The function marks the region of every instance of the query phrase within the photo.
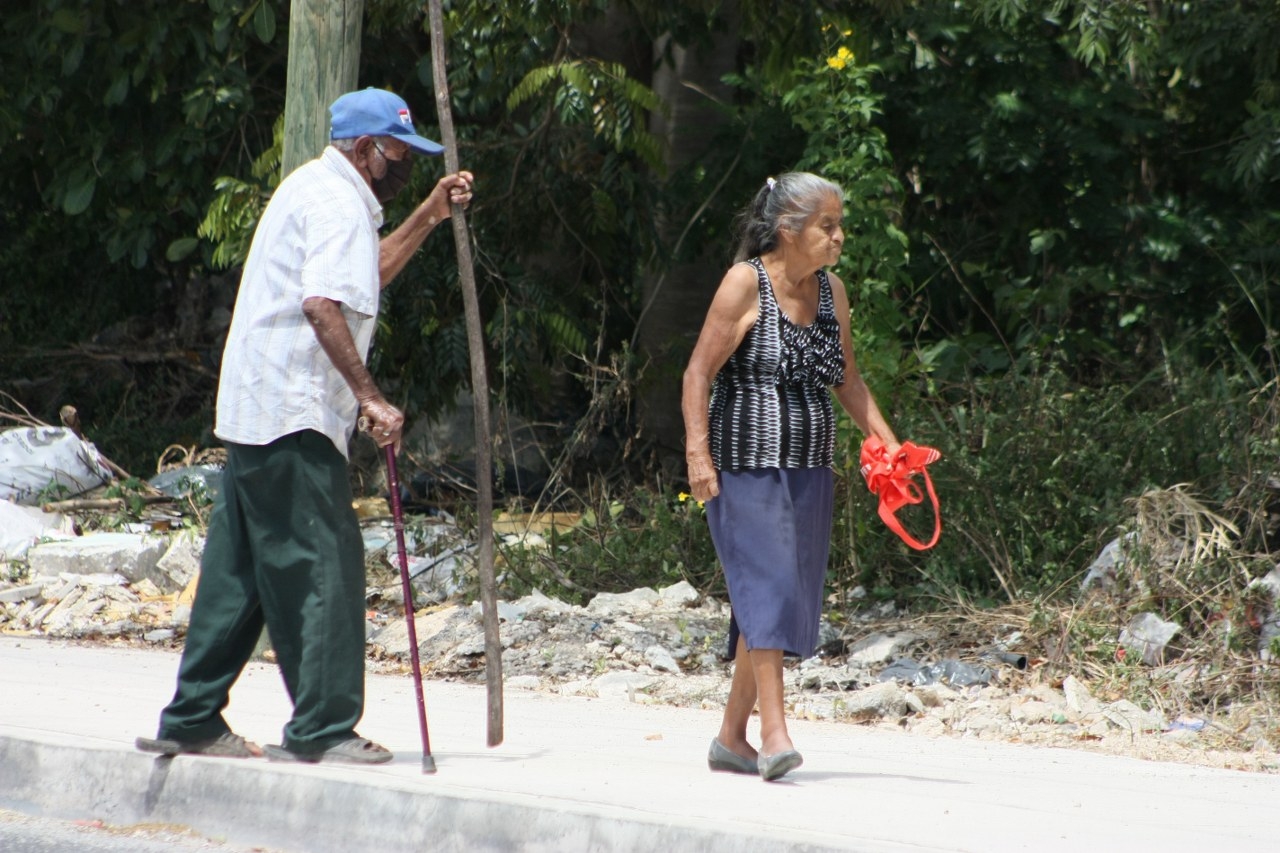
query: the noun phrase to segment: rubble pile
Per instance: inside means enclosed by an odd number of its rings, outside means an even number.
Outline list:
[[[105,533],[38,544],[27,551],[27,575],[17,582],[0,583],[0,633],[70,639],[103,638],[143,639],[148,642],[170,642],[189,617],[203,541],[191,535],[164,537],[122,533]]]

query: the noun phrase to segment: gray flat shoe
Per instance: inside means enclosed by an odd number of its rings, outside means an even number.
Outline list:
[[[760,754],[758,761],[758,771],[763,781],[775,781],[794,769],[802,765],[804,759],[797,750],[788,750],[783,752],[768,756]]]
[[[756,763],[735,753],[722,745],[715,737],[711,743],[708,755],[708,766],[713,771],[738,773],[755,775],[758,771]]]

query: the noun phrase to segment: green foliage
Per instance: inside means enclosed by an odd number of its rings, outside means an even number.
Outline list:
[[[818,172],[844,187],[846,198],[844,251],[837,269],[850,292],[855,350],[862,368],[877,382],[887,383],[899,377],[901,357],[899,344],[908,328],[908,319],[901,306],[911,301],[915,288],[906,273],[908,237],[900,228],[902,189],[885,134],[875,123],[882,110],[884,94],[872,88],[880,68],[862,62],[846,43],[848,36],[834,38],[824,59],[796,61],[787,90],[780,93],[780,106],[805,135],[806,148],[795,168]]]
[[[925,286],[918,323],[926,341],[987,341],[984,364],[997,371],[1048,345],[1064,347],[1077,377],[1128,371],[1134,378],[1157,366],[1170,345],[1199,350],[1198,363],[1207,364],[1223,352],[1222,327],[1233,328],[1231,348],[1262,368],[1276,302],[1274,266],[1248,261],[1275,236],[1271,213],[1280,191],[1266,153],[1275,141],[1266,135],[1268,104],[1274,104],[1275,58],[1257,33],[1277,34],[1280,21],[1260,8],[1234,7],[1210,19],[1181,4],[1061,2],[1039,17],[1015,0],[982,0],[970,4],[918,3],[875,33],[886,89],[884,129],[912,190],[904,200],[902,230],[910,236],[910,277]],[[1232,281],[1238,264],[1251,270],[1248,297]],[[1246,79],[1256,86],[1253,111]]]
[[[582,604],[599,591],[622,592],[642,586],[663,587],[684,580],[705,593],[723,596],[724,591],[702,506],[684,493],[664,494],[643,486],[630,489],[621,497],[614,497],[607,487],[600,487],[584,504],[581,520],[568,531],[556,532],[554,528],[534,544],[526,538],[499,545],[498,552],[506,578],[503,590],[514,596],[537,590]]]
[[[989,381],[975,375],[956,385],[938,385],[901,420],[900,432],[941,449],[944,458],[930,469],[941,503],[943,534],[938,546],[923,555],[908,551],[876,519],[873,499],[852,467],[843,472],[850,501],[838,509],[835,566],[866,586],[914,586],[937,594],[959,589],[993,600],[1047,594],[1078,580],[1104,543],[1125,527],[1130,516],[1126,503],[1137,494],[1193,481],[1210,505],[1224,506],[1242,487],[1236,471],[1253,461],[1267,465],[1265,453],[1241,459],[1240,449],[1268,429],[1265,412],[1274,412],[1275,396],[1259,401],[1247,381],[1226,372],[1204,371],[1182,359],[1134,384],[1083,385],[1071,379],[1063,364],[1049,361],[1017,368]],[[932,510],[923,504],[900,513],[910,530],[931,529]],[[1268,546],[1257,529],[1242,544],[1246,551],[1263,551]]]
[[[647,111],[660,107],[651,90],[616,62],[577,52],[573,27],[600,14],[593,4],[570,2],[535,5],[483,2],[446,8],[452,108],[457,126],[461,164],[478,175],[478,194],[467,217],[472,229],[491,380],[507,405],[542,419],[564,422],[564,412],[588,407],[587,390],[563,379],[576,364],[617,351],[633,332],[638,261],[652,243],[653,180],[648,173],[658,154],[657,141],[647,132]],[[471,384],[462,299],[454,277],[454,248],[446,233],[434,234],[384,297],[385,315],[397,318],[379,329],[374,369],[397,382],[401,401],[417,414],[432,415],[452,404],[458,389]],[[418,12],[379,4],[371,32],[388,31],[386,48],[367,52],[362,77],[372,84],[395,79],[396,66],[417,68],[416,78],[397,87],[413,105],[428,103],[431,82],[428,40],[406,28],[405,16],[419,28]],[[387,212],[391,226],[438,178],[438,165],[422,163],[402,199]],[[429,137],[434,131],[431,113],[420,105],[416,116]]]
[[[279,181],[283,152],[284,116],[282,112],[273,127],[273,145],[254,160],[251,171],[253,182],[244,181],[232,176],[219,177],[214,183],[215,194],[199,227],[198,235],[214,244],[209,264],[216,269],[241,266],[247,257],[252,236],[262,211]]]
[[[0,93],[0,192],[6,200],[0,219],[12,248],[0,253],[0,311],[7,314],[31,298],[11,293],[19,287],[39,290],[51,302],[77,305],[71,322],[59,322],[44,331],[72,341],[131,314],[148,313],[165,276],[181,279],[188,263],[201,260],[191,241],[213,191],[213,175],[235,170],[246,152],[262,148],[257,96],[284,74],[276,22],[283,0],[222,0],[161,4],[108,0],[42,0],[8,10],[0,21],[0,54],[6,58]],[[111,298],[85,300],[86,291],[110,292]]]
[[[658,140],[643,127],[649,113],[661,111],[663,105],[651,89],[628,77],[626,70],[620,63],[603,63],[595,60],[586,59],[561,62],[532,69],[507,97],[507,108],[513,112],[521,105],[539,95],[548,96],[555,106],[557,119],[564,125],[588,125],[596,137],[612,145],[615,152],[636,154],[649,168],[661,172],[663,164]]]
[[[146,505],[143,499],[143,495],[146,487],[144,482],[136,477],[130,477],[115,481],[108,486],[103,493],[102,497],[106,499],[118,499],[122,501],[123,507],[121,517],[116,520],[116,526],[121,525],[127,520],[136,521],[141,515]]]
[[[34,497],[36,505],[41,505],[66,499],[71,495],[69,488],[64,484],[56,480],[51,480],[47,485],[38,491]]]

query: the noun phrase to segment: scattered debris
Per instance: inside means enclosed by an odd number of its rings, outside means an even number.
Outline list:
[[[201,464],[174,468],[161,472],[148,481],[149,485],[165,495],[174,498],[185,497],[194,491],[206,496],[211,501],[216,498],[221,488],[223,466],[212,464]]]
[[[1128,548],[1132,548],[1137,537],[1136,532],[1129,532],[1109,542],[1102,550],[1088,568],[1081,583],[1081,589],[1086,591],[1095,587],[1110,589],[1115,585],[1116,580],[1126,561]]]
[[[1153,612],[1145,612],[1135,616],[1119,635],[1119,642],[1123,647],[1140,655],[1142,662],[1150,666],[1157,666],[1165,662],[1165,651],[1168,644],[1181,628],[1177,623],[1163,620]]]
[[[933,664],[921,664],[909,658],[903,658],[897,660],[878,675],[881,681],[895,680],[919,686],[941,683],[954,687],[965,687],[990,683],[994,675],[992,670],[982,665],[965,663],[955,659],[945,659]]]
[[[6,500],[0,500],[0,564],[10,560],[18,560],[24,558],[28,549],[41,539],[70,538],[75,536],[69,517],[56,513],[46,513],[38,508],[22,506]]]

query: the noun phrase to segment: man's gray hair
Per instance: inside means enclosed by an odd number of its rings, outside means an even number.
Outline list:
[[[353,138],[331,139],[329,144],[338,150],[345,153],[351,153],[354,149],[358,136]],[[372,137],[378,145],[385,147],[386,142],[392,139],[392,137],[383,135]]]

